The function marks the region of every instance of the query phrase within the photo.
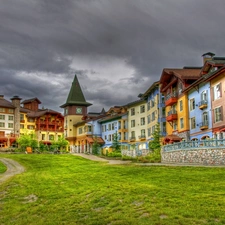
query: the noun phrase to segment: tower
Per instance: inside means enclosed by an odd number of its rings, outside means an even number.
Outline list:
[[[64,130],[65,130],[64,134],[66,139],[70,142],[70,146],[74,146],[75,145],[76,137],[76,131],[74,125],[76,123],[82,121],[82,117],[86,115],[87,113],[87,107],[93,104],[86,102],[86,101],[79,83],[77,76],[75,75],[74,79],[72,83],[70,91],[65,104],[61,105],[60,107],[64,109]]]

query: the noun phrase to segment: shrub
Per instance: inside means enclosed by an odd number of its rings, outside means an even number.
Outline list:
[[[122,157],[121,153],[119,152],[111,152],[106,155],[109,157]]]

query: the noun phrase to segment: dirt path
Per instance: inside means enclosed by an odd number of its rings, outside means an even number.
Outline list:
[[[11,177],[17,174],[19,174],[25,171],[25,168],[22,166],[17,162],[11,159],[4,158],[0,158],[0,161],[6,165],[7,169],[8,170],[4,173],[0,175],[0,184],[2,183]]]

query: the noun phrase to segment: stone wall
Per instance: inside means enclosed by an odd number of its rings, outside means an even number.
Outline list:
[[[152,150],[144,149],[142,150],[123,150],[122,149],[121,154],[125,156],[134,157],[134,158],[138,156],[147,156],[151,151]]]
[[[185,163],[190,164],[209,165],[225,165],[225,148],[203,148],[201,149],[180,150],[168,151],[166,152],[162,150],[161,153],[161,162],[164,163]]]

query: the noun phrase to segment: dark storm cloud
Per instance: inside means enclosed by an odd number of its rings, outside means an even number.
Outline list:
[[[24,98],[37,97],[48,107],[59,110],[58,106],[65,102],[75,73],[77,73],[84,89],[86,99],[91,101],[94,105],[106,107],[123,104],[136,98],[139,93],[144,91],[155,81],[159,79],[163,68],[168,67],[201,66],[202,62],[201,55],[206,52],[212,51],[218,56],[225,56],[224,40],[225,32],[223,28],[225,5],[223,0],[216,0],[212,1],[206,0],[142,0],[138,1],[134,0],[69,0],[65,1],[57,0],[19,0],[15,1],[9,0],[0,0],[0,92],[9,98],[17,94]],[[106,74],[110,67],[105,68],[106,72],[105,76],[95,68],[90,68],[92,58],[97,60],[99,56],[110,60],[117,59],[126,60],[126,66],[135,69],[128,77],[122,72],[116,78]],[[81,55],[87,63],[82,68],[78,65],[72,66],[74,58]],[[95,77],[95,82],[90,78]]]

